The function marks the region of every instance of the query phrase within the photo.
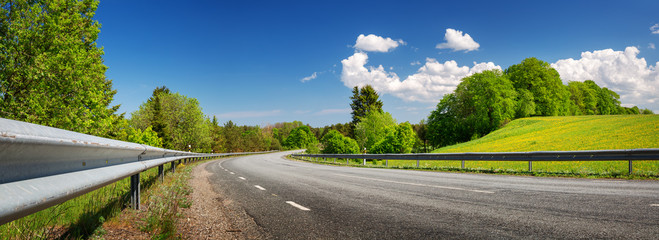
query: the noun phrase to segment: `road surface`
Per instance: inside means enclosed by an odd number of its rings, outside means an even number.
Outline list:
[[[274,238],[283,239],[489,239],[528,239],[549,238],[572,239],[576,238],[659,239],[659,181],[606,180],[532,177],[478,174],[427,172],[404,170],[359,168],[321,165],[284,159],[290,151],[225,159],[209,164],[206,169],[213,174],[209,179],[223,197],[239,205],[266,232]]]

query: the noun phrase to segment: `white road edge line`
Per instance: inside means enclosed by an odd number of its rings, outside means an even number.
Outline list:
[[[286,203],[303,211],[310,211],[310,209],[300,205],[292,201],[286,201]]]
[[[421,184],[417,183],[401,182],[389,180],[379,179],[374,178],[362,177],[348,175],[338,174],[334,174],[340,176],[357,178],[369,180],[385,182],[392,183],[402,184],[416,186],[429,187],[445,189],[456,190],[474,192],[481,193],[485,193],[492,194],[496,192],[481,190],[467,189],[456,187],[443,186],[435,185]]]
[[[265,191],[266,189],[258,185],[255,185],[253,186],[260,190]]]
[[[239,177],[239,179],[245,180],[247,179],[243,177]]]

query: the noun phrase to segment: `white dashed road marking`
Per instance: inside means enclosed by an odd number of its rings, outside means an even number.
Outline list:
[[[266,189],[258,185],[255,185],[253,186],[260,190],[265,191]]]
[[[650,206],[657,207],[659,207],[659,204],[650,204]]]
[[[286,203],[299,209],[303,211],[310,211],[310,209],[300,205],[292,201],[286,201]]]
[[[243,177],[239,177],[239,179],[245,180],[247,179]]]
[[[234,172],[230,172],[230,174],[236,174]]]

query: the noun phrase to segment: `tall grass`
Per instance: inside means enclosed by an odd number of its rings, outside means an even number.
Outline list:
[[[63,203],[0,226],[0,239],[51,239],[54,237],[59,237],[65,239],[85,239],[103,232],[101,226],[104,221],[120,213],[123,208],[127,207],[130,202],[130,177],[129,177]],[[153,168],[140,174],[142,193],[152,187],[157,180],[157,168]]]

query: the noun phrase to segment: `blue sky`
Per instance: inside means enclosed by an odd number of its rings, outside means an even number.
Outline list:
[[[504,69],[528,57],[535,57],[554,65],[564,80],[581,81],[591,79],[620,93],[623,105],[636,105],[659,112],[659,100],[655,93],[659,88],[658,60],[659,26],[659,1],[543,1],[457,1],[450,3],[434,1],[135,1],[101,1],[95,17],[102,25],[98,45],[104,47],[108,76],[117,92],[113,104],[121,104],[120,112],[132,113],[150,96],[155,87],[165,85],[172,90],[199,100],[207,116],[217,116],[221,123],[231,120],[239,124],[258,125],[287,121],[299,120],[317,127],[350,121],[349,99],[353,85],[373,84],[380,93],[386,110],[398,120],[416,123],[427,117],[443,94],[449,92],[460,78],[483,69],[499,68]],[[359,35],[371,41],[357,42]]]

